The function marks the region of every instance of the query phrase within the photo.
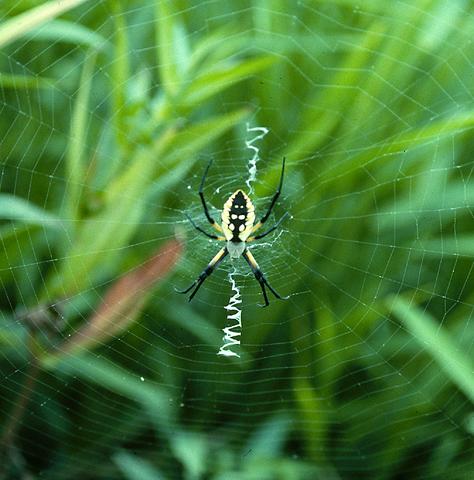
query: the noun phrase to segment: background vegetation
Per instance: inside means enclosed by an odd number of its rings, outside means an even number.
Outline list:
[[[2,286],[0,328],[0,474],[3,478],[92,479],[328,479],[471,478],[474,468],[473,272],[474,241],[473,126],[474,5],[469,1],[419,0],[410,2],[369,0],[305,1],[64,1],[3,1],[0,6],[0,143],[1,173],[0,278]],[[258,250],[264,269],[278,290],[294,293],[288,302],[274,302],[267,310],[256,307],[260,292],[251,278],[245,279],[241,359],[216,357],[229,293],[223,272],[215,274],[191,305],[172,291],[198,274],[217,247],[196,236],[184,220],[183,210],[199,215],[196,189],[205,163],[215,157],[208,188],[214,206],[223,203],[212,187],[240,185],[247,158],[245,123],[268,126],[272,133],[260,144],[262,159],[255,196],[264,200],[275,188],[283,155],[289,160],[287,182],[277,216],[287,207],[293,216],[269,248]]]

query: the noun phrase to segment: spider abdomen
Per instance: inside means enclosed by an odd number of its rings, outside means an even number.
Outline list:
[[[238,258],[242,255],[245,250],[246,246],[245,242],[239,241],[241,242],[235,242],[237,241],[229,240],[231,241],[227,241],[227,247],[226,245],[227,250],[229,253],[230,257],[234,259]]]
[[[254,206],[248,196],[241,190],[236,190],[229,198],[224,205],[222,212],[222,228],[227,241],[236,243],[245,242],[251,233],[255,218]]]

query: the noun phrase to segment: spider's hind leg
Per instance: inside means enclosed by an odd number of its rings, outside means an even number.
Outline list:
[[[219,251],[209,263],[196,280],[187,288],[183,290],[179,290],[175,289],[177,293],[185,294],[194,288],[194,289],[189,298],[188,301],[191,301],[207,277],[209,277],[215,269],[224,259],[228,253],[227,249],[224,247]]]
[[[290,297],[283,297],[270,285],[257,263],[250,251],[246,249],[243,254],[245,259],[249,265],[256,279],[259,283],[261,288],[265,303],[263,306],[265,307],[269,305],[268,297],[267,295],[266,288],[267,286],[274,296],[279,299],[284,300],[288,299]]]

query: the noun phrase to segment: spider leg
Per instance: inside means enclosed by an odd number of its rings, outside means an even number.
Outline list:
[[[201,182],[199,189],[199,194],[207,220],[208,220],[212,227],[216,229],[217,231],[222,232],[222,228],[213,218],[210,214],[204,195],[204,186],[207,175],[210,167],[212,163],[212,158],[206,168],[203,176]]]
[[[249,237],[246,242],[249,242],[263,238],[278,228],[279,226],[285,219],[289,214],[290,213],[286,212],[273,227],[258,235]]]
[[[214,234],[210,234],[196,224],[190,216],[186,213],[185,214],[186,216],[195,229],[202,233],[206,236],[210,238],[222,241],[226,238],[222,236],[218,236]]]
[[[263,306],[265,307],[269,305],[269,303],[265,287],[268,287],[274,296],[279,299],[285,300],[290,297],[283,297],[270,285],[257,263],[251,252],[246,248],[243,254],[245,259],[249,265],[256,279],[259,283],[264,297],[265,303]]]
[[[215,269],[224,259],[228,253],[227,249],[224,247],[217,253],[198,277],[189,287],[183,290],[174,289],[179,293],[185,294],[194,288],[188,300],[191,301],[207,277],[209,277]]]
[[[252,232],[254,232],[260,228],[268,219],[276,202],[278,199],[282,188],[284,176],[285,163],[285,159],[284,157],[282,163],[282,167],[279,185],[272,199],[269,207],[266,213],[265,214],[258,223],[253,226]]]

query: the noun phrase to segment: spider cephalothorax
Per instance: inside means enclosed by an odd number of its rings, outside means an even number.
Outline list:
[[[265,306],[269,305],[265,286],[279,299],[284,299],[288,297],[281,297],[268,282],[246,244],[264,237],[275,230],[288,214],[286,212],[275,225],[263,233],[257,235],[253,235],[267,220],[280,194],[284,177],[285,159],[283,159],[281,175],[278,188],[273,197],[266,214],[255,225],[255,208],[248,195],[240,189],[234,192],[224,204],[221,216],[222,224],[217,224],[210,214],[205,200],[203,190],[206,177],[211,164],[210,162],[204,173],[199,190],[199,194],[207,220],[221,235],[210,234],[194,223],[192,219],[188,217],[193,226],[207,237],[226,242],[226,246],[219,251],[195,281],[187,289],[177,292],[187,293],[194,288],[189,298],[190,302],[204,281],[222,261],[228,254],[233,258],[244,257],[261,287],[265,302]]]

